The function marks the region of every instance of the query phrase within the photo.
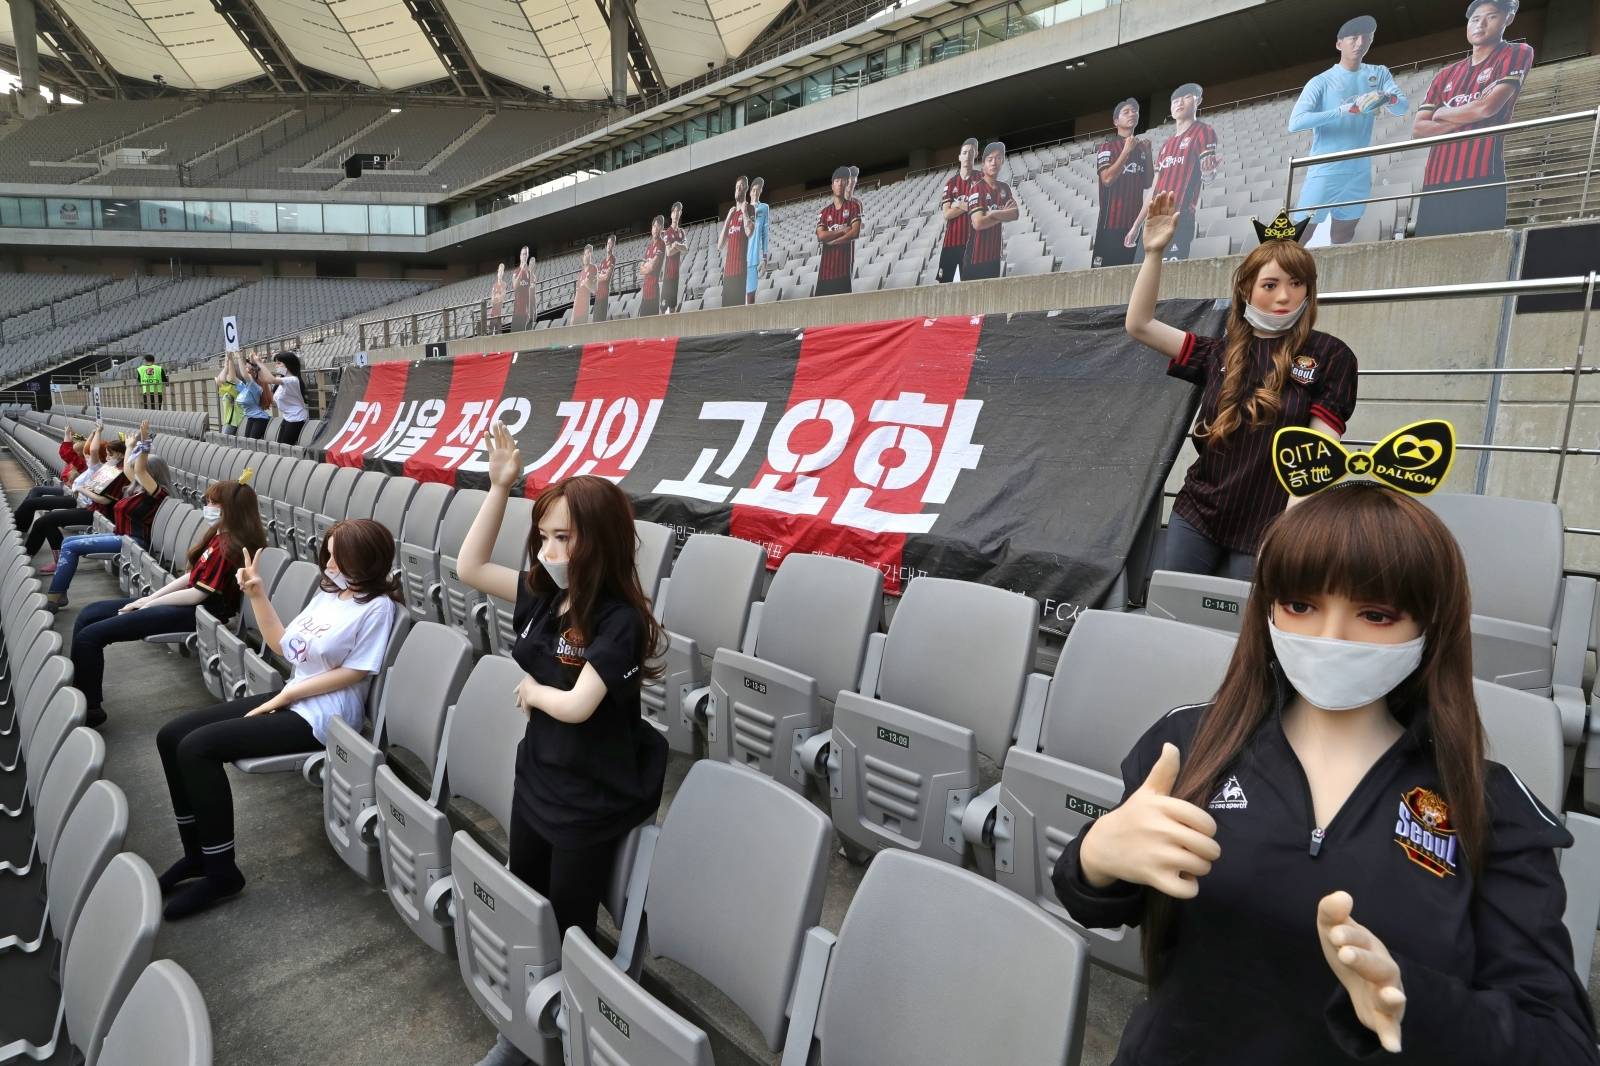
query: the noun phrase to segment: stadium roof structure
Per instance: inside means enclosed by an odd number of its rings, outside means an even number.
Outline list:
[[[606,101],[612,90],[611,6],[619,3],[626,22],[628,92],[641,95],[673,89],[738,59],[768,28],[792,28],[826,6],[818,0],[204,0],[8,0],[0,6],[0,65],[16,69],[10,3],[34,3],[40,53],[45,76],[76,95],[135,98],[169,91],[390,92],[473,99]]]

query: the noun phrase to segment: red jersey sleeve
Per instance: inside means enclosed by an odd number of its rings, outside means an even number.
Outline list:
[[[1514,84],[1520,90],[1523,80],[1533,64],[1534,56],[1534,49],[1526,43],[1517,43],[1508,48],[1503,70],[1496,84]]]
[[[1438,73],[1430,84],[1423,102],[1419,105],[1417,110],[1419,115],[1428,114],[1442,106],[1444,98],[1442,88],[1448,68]]]
[[[1224,344],[1224,337],[1199,336],[1193,333],[1186,333],[1179,354],[1169,362],[1168,375],[1199,385],[1203,385],[1212,364],[1220,355]]]
[[[1204,159],[1215,154],[1219,144],[1219,140],[1215,128],[1207,124],[1203,124],[1200,158]]]
[[[234,580],[234,575],[228,564],[228,543],[224,535],[218,534],[212,537],[188,573],[188,585],[212,593],[225,594]]]
[[[1327,423],[1342,437],[1356,405],[1358,371],[1357,358],[1351,349],[1340,341],[1329,352],[1318,395],[1309,406],[1309,414]]]

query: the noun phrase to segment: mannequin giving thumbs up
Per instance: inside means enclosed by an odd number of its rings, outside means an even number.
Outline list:
[[[1205,810],[1171,795],[1181,767],[1179,749],[1168,742],[1142,785],[1127,796],[1118,808],[1100,817],[1083,835],[1079,857],[1083,877],[1091,887],[1104,889],[1119,881],[1148,886],[1174,898],[1191,899],[1198,893],[1197,879],[1208,873],[1221,852],[1215,839],[1216,823]]]

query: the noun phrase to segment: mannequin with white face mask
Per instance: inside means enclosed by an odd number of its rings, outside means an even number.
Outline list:
[[[1182,331],[1155,318],[1165,249],[1177,229],[1177,209],[1171,193],[1155,194],[1142,232],[1146,251],[1129,300],[1125,324],[1128,334],[1169,359],[1168,374],[1200,387],[1200,403],[1192,434],[1197,454],[1173,508],[1161,569],[1249,578],[1256,549],[1270,522],[1293,501],[1271,475],[1271,437],[1282,426],[1310,427],[1339,439],[1356,404],[1357,358],[1340,339],[1316,330],[1316,261],[1293,237],[1296,228],[1286,217],[1259,228],[1264,242],[1247,254],[1234,273],[1229,314],[1221,337]]]
[[[485,438],[490,487],[459,552],[460,579],[502,604],[512,605],[510,653],[524,675],[500,712],[527,717],[525,737],[518,750],[508,837],[509,872],[550,901],[560,932],[575,928],[592,938],[619,845],[633,827],[653,819],[659,806],[666,765],[666,741],[642,715],[641,685],[656,674],[650,650],[664,644],[636,575],[634,514],[623,490],[603,478],[579,475],[541,488],[534,502],[523,571],[495,562],[493,556],[511,494],[527,477],[518,446],[504,423],[496,421]],[[524,1066],[529,1060],[502,1036],[478,1066]]]
[[[1050,880],[1070,916],[1092,930],[1139,924],[1152,991],[1129,1021],[1118,1063],[1189,1061],[1268,1066],[1377,1060],[1405,1050],[1417,1061],[1489,1065],[1509,1061],[1592,1065],[1600,1061],[1587,994],[1574,965],[1556,853],[1574,838],[1507,768],[1487,758],[1472,679],[1470,590],[1461,551],[1437,514],[1413,499],[1371,481],[1316,492],[1275,522],[1262,543],[1254,585],[1227,672],[1211,700],[1161,714],[1122,763],[1125,797],[1065,846]]]

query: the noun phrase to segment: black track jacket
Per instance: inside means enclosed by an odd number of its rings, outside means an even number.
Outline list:
[[[1208,804],[1222,852],[1193,900],[1176,902],[1175,932],[1163,979],[1131,1017],[1115,1062],[1119,1065],[1313,1066],[1366,1061],[1484,1066],[1600,1064],[1589,1000],[1574,971],[1555,850],[1573,843],[1565,828],[1504,765],[1490,763],[1486,777],[1490,826],[1483,872],[1476,880],[1452,830],[1422,717],[1376,763],[1328,825],[1317,827],[1306,777],[1282,730],[1281,710],[1265,719]],[[1407,1003],[1401,1030],[1403,1053],[1390,1056],[1357,1018],[1344,990],[1322,957],[1316,926],[1317,903],[1324,895],[1342,888],[1354,896],[1353,917],[1381,940],[1400,966]],[[1124,882],[1095,891],[1081,877],[1077,839],[1066,848],[1052,873],[1058,897],[1077,921],[1094,929],[1141,923],[1147,890]],[[1126,794],[1141,786],[1166,741],[1186,752],[1205,708],[1189,706],[1170,713],[1148,731],[1121,765]]]

